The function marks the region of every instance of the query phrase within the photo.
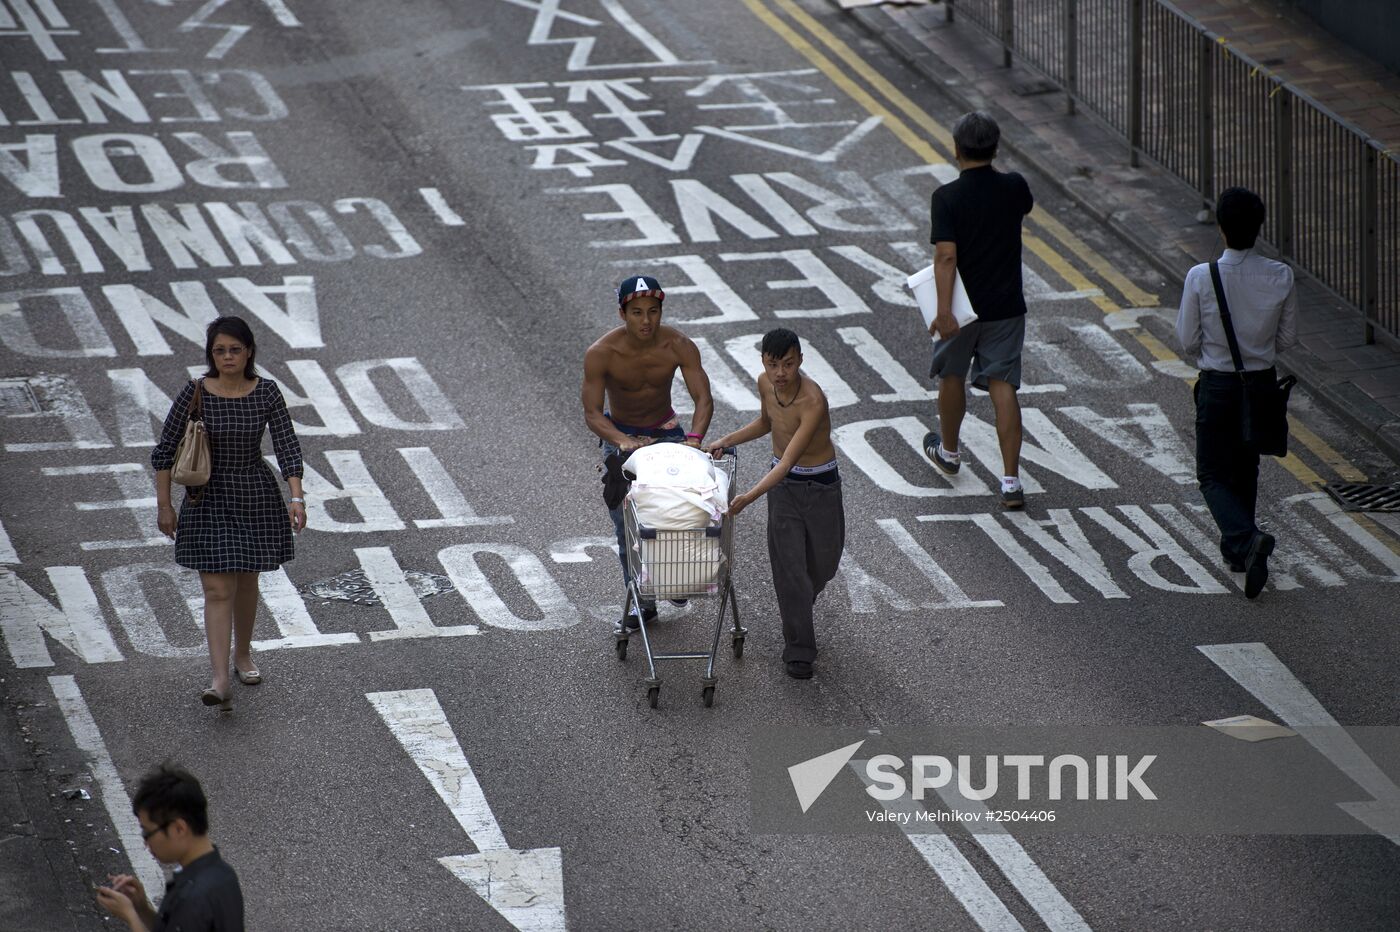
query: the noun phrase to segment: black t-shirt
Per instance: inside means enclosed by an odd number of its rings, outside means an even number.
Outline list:
[[[1025,179],[1018,172],[1001,173],[989,165],[962,171],[959,178],[936,189],[932,195],[931,216],[931,243],[952,242],[957,246],[957,267],[972,306],[981,320],[1003,320],[1025,315],[1026,307],[1022,287],[1021,258],[1021,226],[1023,218],[1031,211],[1034,201]]]
[[[216,850],[192,862],[174,875],[157,912],[157,919],[152,932],[244,932],[244,913],[241,889],[235,872],[221,857]]]

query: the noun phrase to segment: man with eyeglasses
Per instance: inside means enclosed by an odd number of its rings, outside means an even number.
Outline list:
[[[163,764],[141,780],[132,803],[147,849],[161,862],[179,865],[173,879],[168,884],[159,911],[151,903],[140,881],[132,875],[110,876],[111,886],[97,888],[97,901],[108,912],[125,922],[133,932],[241,932],[244,928],[243,898],[236,873],[222,858],[208,836],[207,800],[197,779],[182,769]]]

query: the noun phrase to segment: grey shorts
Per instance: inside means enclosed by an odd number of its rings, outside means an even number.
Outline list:
[[[990,380],[1004,381],[1019,389],[1021,377],[1021,361],[1025,332],[1025,315],[994,321],[975,321],[964,327],[950,340],[941,340],[935,345],[930,372],[931,379],[948,376],[967,378],[971,368],[971,382],[975,388],[987,392]]]

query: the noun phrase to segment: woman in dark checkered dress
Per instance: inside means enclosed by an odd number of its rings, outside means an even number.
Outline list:
[[[229,709],[231,701],[229,662],[231,630],[234,643],[233,670],[240,681],[251,686],[262,681],[251,657],[251,639],[258,602],[258,573],[275,570],[294,556],[293,534],[305,526],[306,516],[301,484],[303,470],[300,447],[282,395],[276,383],[255,374],[255,342],[250,328],[238,317],[220,317],[208,326],[206,345],[207,373],[200,381],[202,415],[211,450],[211,478],[206,486],[185,495],[177,517],[171,502],[171,469],[191,412],[197,383],[188,383],[173,404],[150,460],[156,474],[159,529],[175,539],[176,563],[199,571],[205,597],[205,621],[214,681],[201,697],[204,704]],[[279,468],[291,491],[290,503],[285,503],[275,475],[261,456],[263,431],[269,431]]]

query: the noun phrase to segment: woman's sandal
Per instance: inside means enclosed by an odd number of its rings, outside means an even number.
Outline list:
[[[201,700],[204,705],[208,707],[212,707],[216,706],[222,711],[230,711],[232,707],[232,702],[231,695],[227,697],[222,696],[218,691],[212,688],[207,688],[201,694]]]
[[[261,673],[255,668],[246,672],[238,669],[235,664],[234,669],[236,677],[242,684],[251,686],[260,684],[262,681]]]

